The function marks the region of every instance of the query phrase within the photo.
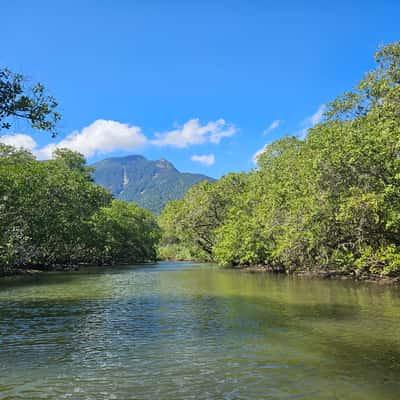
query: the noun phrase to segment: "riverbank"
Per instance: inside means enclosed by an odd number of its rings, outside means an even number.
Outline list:
[[[281,274],[294,276],[300,278],[309,279],[332,280],[346,280],[379,284],[384,285],[400,285],[400,276],[389,277],[365,273],[360,273],[355,270],[351,271],[329,270],[302,270],[288,271],[283,267],[275,267],[264,265],[253,265],[251,266],[242,266],[228,267],[228,269],[234,270],[240,272],[255,274],[256,273]],[[88,264],[83,265],[61,266],[57,266],[53,268],[18,268],[0,269],[0,278],[4,277],[24,275],[36,275],[45,272],[61,272],[78,271],[81,266],[92,266]],[[197,260],[157,260],[157,262],[165,261],[182,262],[201,262]],[[109,266],[112,264],[106,264],[103,266]],[[147,262],[143,262],[142,264],[147,264]]]
[[[147,261],[142,261],[122,262],[114,263],[94,264],[84,263],[69,265],[59,265],[48,267],[26,267],[8,268],[0,267],[0,280],[2,277],[19,276],[26,276],[52,272],[72,272],[80,270],[81,267],[98,267],[100,266],[105,268],[107,267],[122,266],[137,265],[141,265],[152,264],[158,261],[152,260]]]
[[[264,273],[285,274],[295,276],[300,278],[309,279],[334,280],[347,280],[380,284],[384,285],[388,284],[395,285],[395,284],[400,285],[400,276],[388,277],[390,276],[383,276],[366,273],[360,273],[357,271],[323,270],[314,270],[316,271],[304,270],[288,271],[282,267],[274,267],[262,265],[255,265],[253,266],[240,266],[232,267],[233,270],[249,273]]]
[[[57,266],[50,268],[41,268],[35,267],[37,268],[28,267],[24,268],[20,267],[16,268],[0,268],[0,278],[9,276],[28,275],[35,275],[40,274],[44,272],[59,272],[76,271],[80,268],[77,264],[72,266]]]
[[[19,268],[17,269],[0,269],[0,278],[5,277],[11,276],[26,275],[35,275],[43,272],[42,270],[32,269],[25,269]]]

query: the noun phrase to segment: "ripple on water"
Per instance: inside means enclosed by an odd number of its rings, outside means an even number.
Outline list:
[[[148,267],[97,269],[68,274],[45,274],[30,280],[25,278],[0,283],[0,399],[201,399],[364,399],[400,399],[400,323],[399,319],[400,301],[398,294],[390,289],[385,291],[370,286],[339,282],[304,281],[265,275],[249,275],[220,270],[213,267],[179,263]]]

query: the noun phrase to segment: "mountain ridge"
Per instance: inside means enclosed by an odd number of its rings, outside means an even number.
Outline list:
[[[129,202],[135,202],[141,206],[155,213],[159,213],[168,201],[181,198],[184,194],[191,186],[204,180],[212,182],[216,180],[206,175],[186,172],[180,172],[171,162],[164,158],[157,160],[148,160],[143,155],[127,155],[129,156],[107,158],[92,164],[91,167],[94,168],[93,178],[96,183],[107,189],[118,199]]]

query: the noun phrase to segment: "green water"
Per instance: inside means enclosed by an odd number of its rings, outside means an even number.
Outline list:
[[[92,268],[74,273],[57,273],[0,280],[0,399],[138,399],[142,400],[215,399],[380,399],[400,399],[400,289],[364,284],[302,280],[279,276],[246,274],[204,265],[166,263],[157,265],[116,268]]]

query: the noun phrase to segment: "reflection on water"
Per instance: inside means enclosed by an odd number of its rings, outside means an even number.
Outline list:
[[[400,398],[400,289],[345,282],[312,281],[276,276],[239,273],[210,266],[179,263],[163,263],[158,265],[114,268],[92,268],[75,273],[9,278],[0,281],[0,399],[172,399],[319,399],[380,400]]]

